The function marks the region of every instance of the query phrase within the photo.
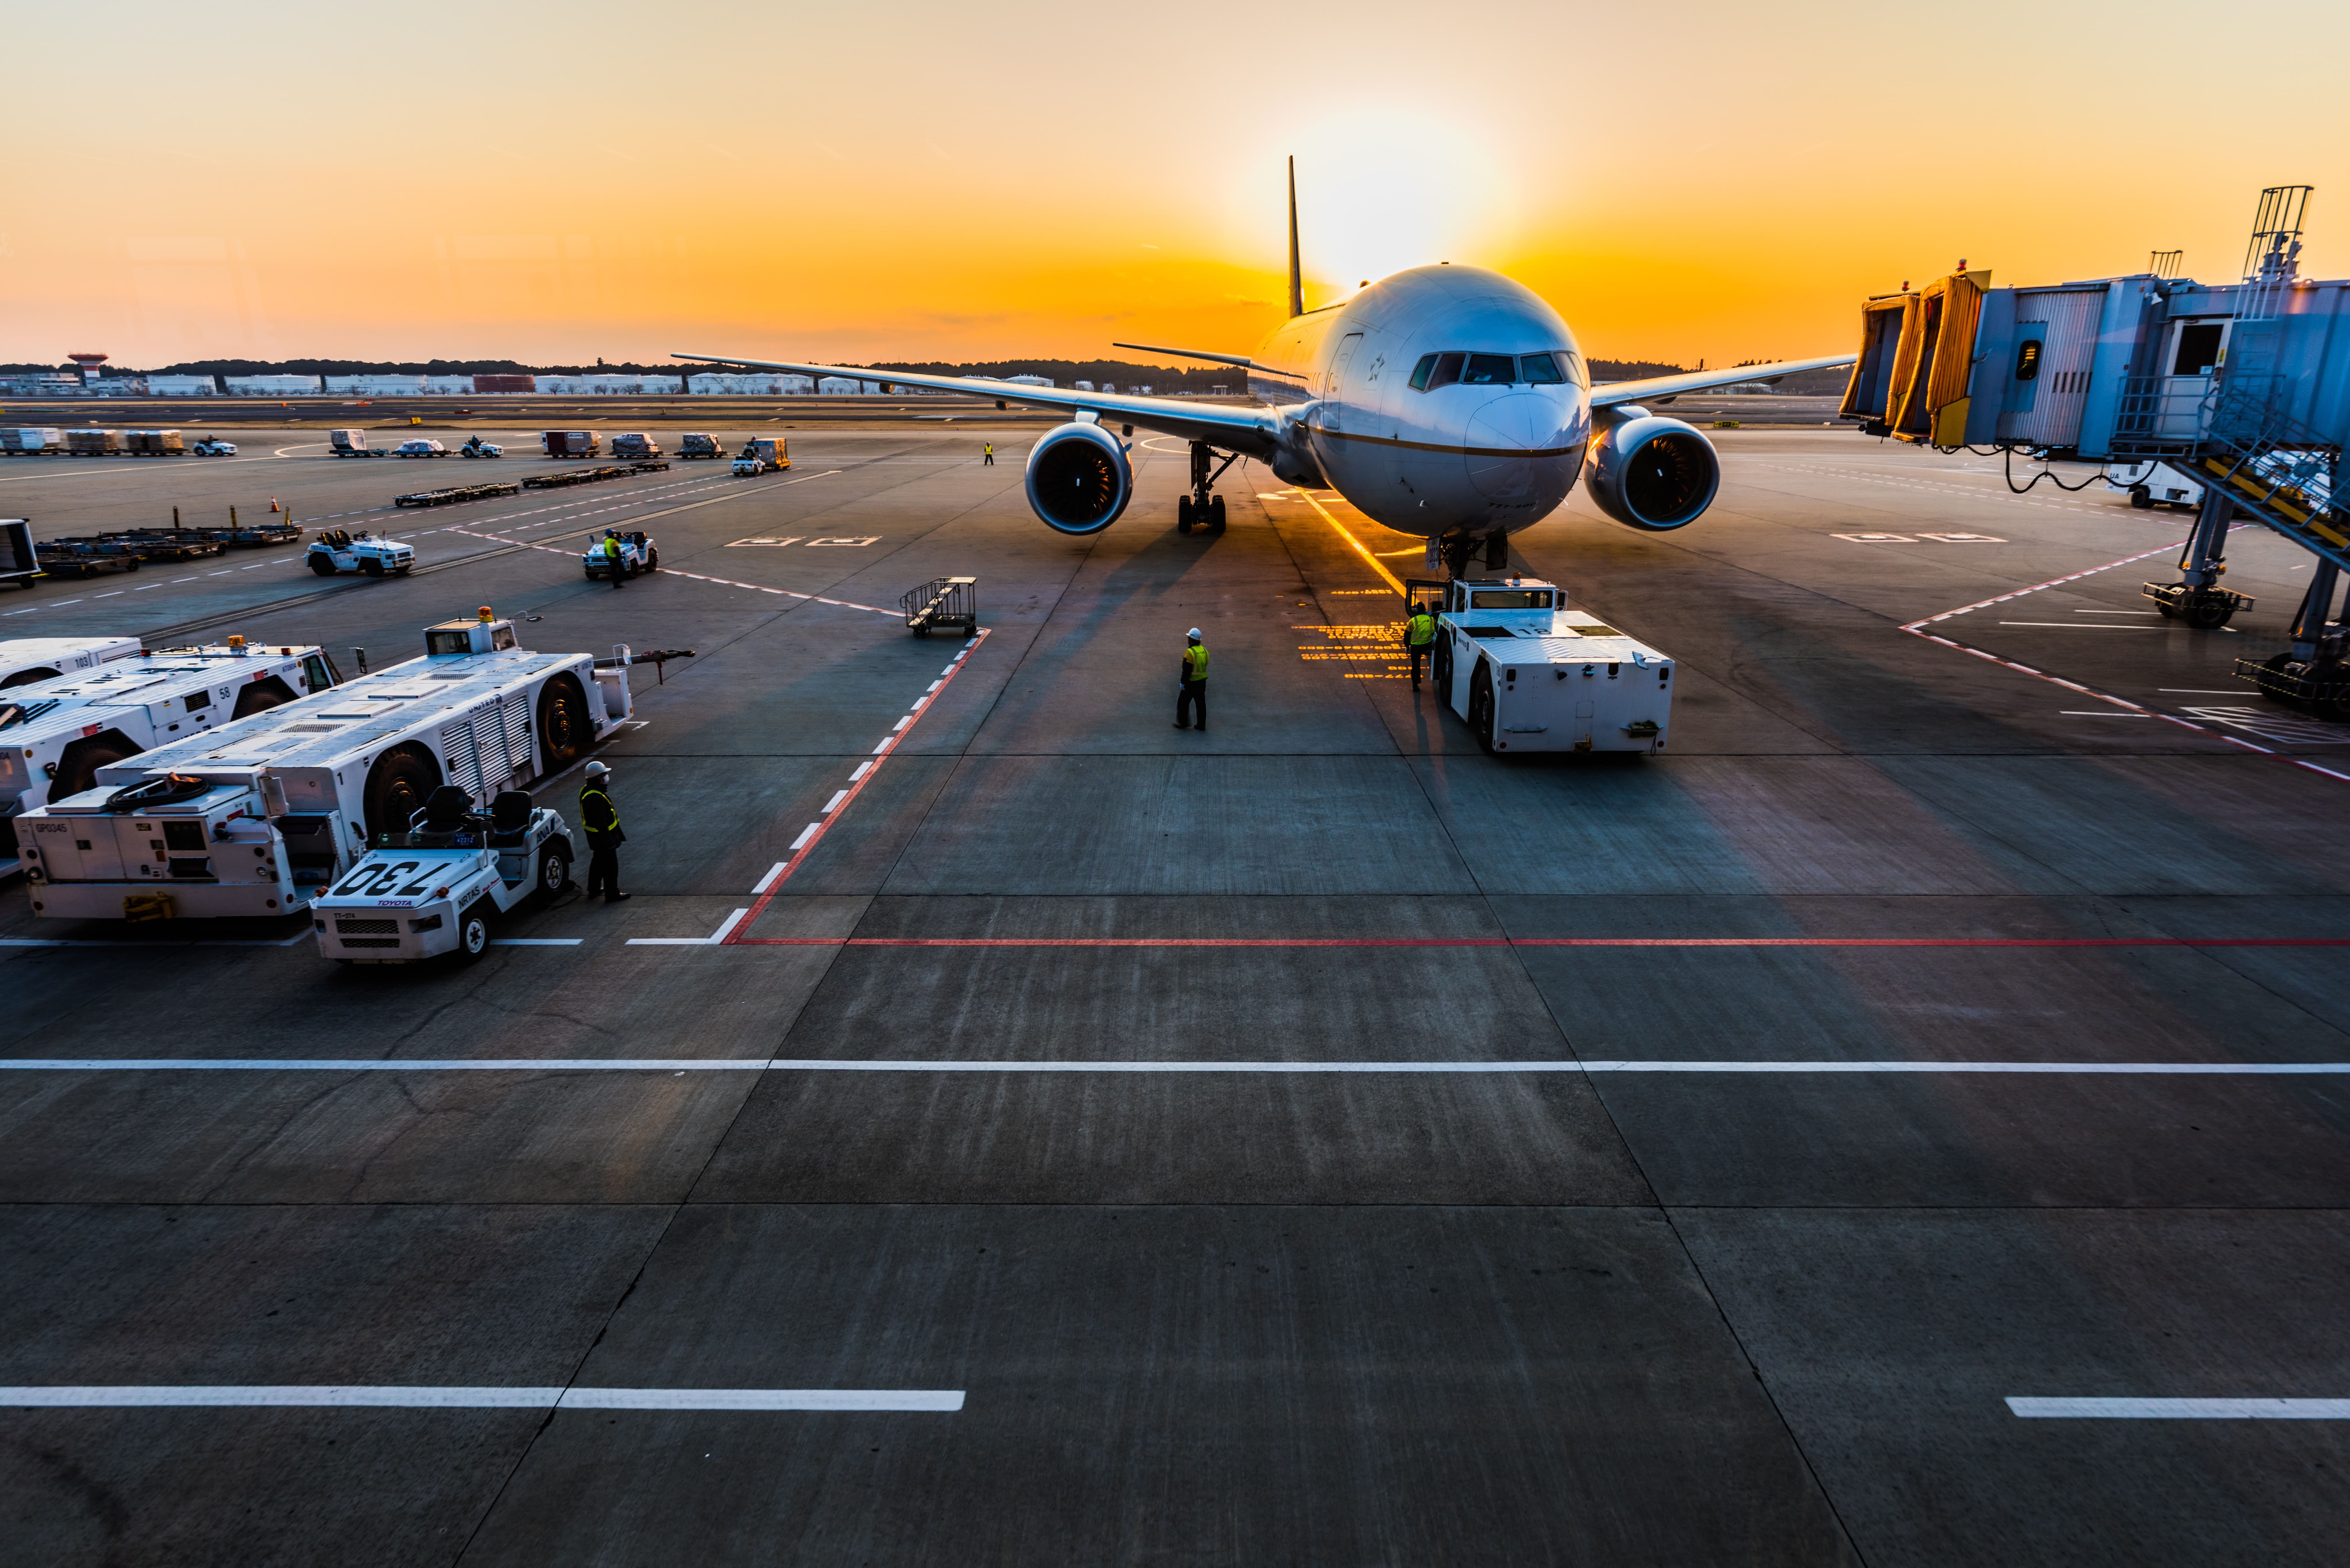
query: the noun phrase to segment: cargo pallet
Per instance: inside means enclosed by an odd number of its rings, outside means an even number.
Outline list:
[[[522,488],[538,490],[561,488],[630,476],[634,474],[668,471],[670,464],[666,460],[641,460],[623,465],[608,465],[596,468],[531,476],[522,482]]]
[[[475,484],[447,487],[395,496],[393,504],[399,508],[430,507],[490,498],[520,494],[523,484],[511,483],[485,483]]]

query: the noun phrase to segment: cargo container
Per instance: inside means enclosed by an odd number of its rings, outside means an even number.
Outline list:
[[[787,452],[787,443],[785,438],[761,436],[748,439],[737,457],[758,459],[768,470],[785,470],[791,466]]]
[[[14,455],[32,455],[59,452],[66,449],[62,431],[57,428],[0,427],[0,453]]]
[[[369,448],[367,431],[359,429],[337,429],[328,431],[334,456],[340,458],[367,458],[390,455],[388,450]]]
[[[591,431],[547,431],[541,436],[543,453],[552,457],[572,458],[591,457],[598,454],[600,442],[598,432]]]
[[[182,432],[176,430],[136,430],[124,432],[126,452],[133,455],[173,456],[184,454],[185,449]]]
[[[29,590],[41,574],[36,549],[31,535],[29,522],[23,519],[0,519],[0,580]],[[5,684],[9,673],[5,668],[0,668],[0,684]],[[1,642],[0,648],[11,646]]]
[[[73,456],[95,456],[119,454],[124,451],[121,431],[109,429],[88,429],[65,431],[67,449]]]
[[[656,439],[648,432],[625,432],[614,435],[611,448],[612,455],[617,459],[646,459],[661,457],[662,452]]]
[[[718,459],[726,455],[718,435],[705,432],[689,432],[681,435],[679,456],[682,459]]]

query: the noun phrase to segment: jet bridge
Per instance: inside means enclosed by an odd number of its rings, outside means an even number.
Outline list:
[[[2262,192],[2241,282],[2209,285],[2173,276],[2178,253],[2158,253],[2147,272],[2064,284],[1990,288],[1988,273],[1958,271],[1926,286],[1866,301],[1861,348],[1841,411],[1866,432],[1947,450],[2023,451],[2037,458],[2136,463],[2158,459],[2202,483],[2204,499],[2178,565],[2179,581],[2146,584],[2143,592],[2163,615],[2200,630],[2216,629],[2254,601],[2220,586],[2229,527],[2241,516],[2294,542],[2315,556],[2312,584],[2293,622],[2291,650],[2263,662],[2239,661],[2238,673],[2272,698],[2350,720],[2350,633],[2335,607],[2342,572],[2350,571],[2350,496],[2340,486],[2345,437],[2350,437],[2350,280],[2315,281],[2299,275],[2303,227],[2312,187],[2285,185]]]

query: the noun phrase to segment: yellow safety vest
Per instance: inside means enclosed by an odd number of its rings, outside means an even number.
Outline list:
[[[1423,613],[1412,616],[1408,621],[1407,635],[1408,643],[1412,646],[1421,646],[1432,641],[1436,624],[1433,618]]]
[[[1189,680],[1196,681],[1207,679],[1209,654],[1204,645],[1194,644],[1187,647],[1184,657]]]
[[[618,563],[622,556],[622,547],[618,540],[608,538],[604,543],[605,552],[609,561]]]

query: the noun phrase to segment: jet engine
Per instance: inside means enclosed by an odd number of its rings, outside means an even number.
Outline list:
[[[1613,424],[1593,442],[1586,455],[1585,477],[1592,500],[1613,520],[1642,531],[1669,531],[1693,521],[1708,508],[1718,491],[1721,473],[1719,459],[1711,442],[1693,426],[1675,419],[1652,415],[1643,410],[1627,409],[1631,416]]]
[[[1071,421],[1049,431],[1033,448],[1024,474],[1027,496],[1034,512],[1049,526],[1066,535],[1087,535],[1100,532],[1120,516],[1133,495],[1132,472],[1123,446],[1116,437],[1093,421]]]

